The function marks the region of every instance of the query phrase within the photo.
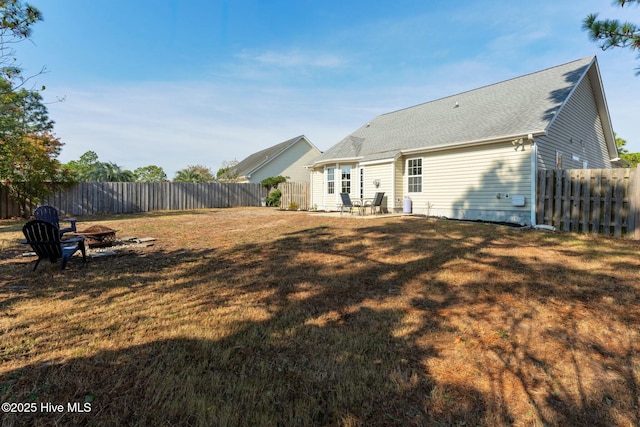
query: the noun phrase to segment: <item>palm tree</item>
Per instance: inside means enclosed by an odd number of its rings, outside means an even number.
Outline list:
[[[196,183],[211,182],[215,180],[212,171],[208,168],[204,166],[200,165],[191,165],[184,169],[177,171],[175,176],[173,180],[175,182],[189,182]]]
[[[134,173],[128,170],[124,170],[116,164],[111,162],[98,162],[81,178],[85,181],[92,182],[135,182],[135,177]]]

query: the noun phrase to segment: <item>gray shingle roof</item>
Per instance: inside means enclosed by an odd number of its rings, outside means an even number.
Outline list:
[[[254,172],[270,160],[277,156],[291,146],[296,143],[301,139],[306,139],[304,135],[301,135],[250,155],[229,170],[225,175],[241,177],[245,177]]]
[[[388,153],[387,159],[402,150],[424,149],[484,141],[543,132],[548,128],[556,113],[565,102],[573,89],[586,73],[596,58],[589,57],[530,74],[379,116],[351,134],[315,159],[314,163],[322,163],[330,160],[357,159],[362,161],[380,159],[382,153]]]

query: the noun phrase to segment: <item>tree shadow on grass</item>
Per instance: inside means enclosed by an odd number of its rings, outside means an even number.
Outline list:
[[[71,298],[77,303],[68,316],[96,309],[95,323],[101,322],[98,306],[117,306],[123,315],[109,324],[115,333],[126,327],[134,334],[149,332],[152,342],[102,350],[60,362],[32,363],[1,376],[2,401],[25,401],[33,392],[35,401],[61,403],[94,398],[92,414],[66,415],[59,420],[92,424],[271,425],[502,425],[545,423],[549,425],[612,425],[624,420],[636,423],[638,347],[629,337],[607,350],[600,335],[590,336],[572,317],[580,306],[596,316],[601,308],[614,323],[639,322],[629,311],[638,300],[628,282],[617,283],[613,301],[601,302],[610,274],[573,270],[560,261],[539,266],[514,254],[520,239],[496,229],[475,225],[440,226],[419,219],[342,229],[340,224],[310,226],[264,242],[241,243],[229,249],[157,251],[92,264],[90,269],[66,281],[39,287],[37,292],[56,292],[54,298]],[[111,333],[92,328],[90,316],[77,325],[68,324],[57,332],[64,342],[75,343],[78,328],[85,327],[82,336]],[[538,328],[545,304],[553,304],[559,313],[553,327]],[[21,415],[10,422],[52,424],[51,414]],[[200,329],[217,322],[229,327],[217,338]],[[37,354],[37,344],[20,354],[9,354],[10,360]],[[537,239],[536,246],[558,249],[557,242]],[[241,310],[219,313],[223,308],[247,306],[244,316]],[[172,330],[165,334],[156,330],[164,325]],[[154,307],[155,312],[141,311],[140,306]],[[443,273],[456,271],[455,280]],[[9,311],[16,298],[2,308]],[[13,327],[29,329],[28,323]]]
[[[404,340],[393,338],[391,328],[399,319],[399,314],[387,310],[375,313],[365,309],[323,325],[298,326],[297,332],[274,336],[273,328],[266,324],[256,324],[231,337],[217,341],[175,338],[96,354],[63,362],[34,365],[5,374],[0,381],[4,401],[50,402],[65,405],[65,413],[6,414],[4,425],[214,425],[218,426],[261,425],[394,425],[398,423],[414,425],[449,425],[454,422],[472,421],[482,416],[485,404],[481,395],[471,387],[438,384],[437,388]],[[462,411],[430,411],[428,396],[438,392],[443,389],[441,401],[463,398]],[[67,403],[91,401],[91,412],[76,414],[66,411]],[[30,390],[29,394],[13,394],[14,390]],[[436,355],[421,351],[420,359]]]

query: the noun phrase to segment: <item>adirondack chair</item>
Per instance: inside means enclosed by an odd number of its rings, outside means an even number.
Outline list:
[[[76,232],[76,218],[71,218],[64,220],[70,223],[70,227],[61,228],[60,225],[58,210],[54,207],[47,205],[43,205],[35,209],[34,213],[35,219],[46,221],[51,223],[57,227],[59,231],[60,236],[67,232]]]
[[[372,215],[373,214],[377,214],[378,210],[381,214],[382,212],[382,205],[383,199],[385,192],[376,192],[374,196],[374,198],[370,205]]]
[[[34,272],[42,259],[48,259],[54,264],[61,258],[61,270],[64,270],[68,261],[75,252],[80,250],[82,254],[83,260],[86,264],[86,255],[83,235],[62,241],[60,235],[58,228],[53,224],[47,221],[41,220],[31,220],[23,226],[23,233],[26,238],[25,242],[31,246],[38,257],[33,270]]]

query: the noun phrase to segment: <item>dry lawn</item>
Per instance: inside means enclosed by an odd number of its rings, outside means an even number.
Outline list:
[[[122,250],[117,257],[91,259],[85,268],[76,254],[64,272],[45,261],[32,273],[33,258],[21,258],[21,221],[0,221],[0,402],[36,402],[37,413],[0,413],[1,425],[282,426],[640,426],[640,242],[512,229],[504,226],[429,220],[413,216],[364,220],[255,208],[234,209],[79,218],[79,227],[100,224],[119,230],[119,236],[158,237],[154,247]],[[68,412],[67,403],[90,403],[90,413]],[[66,405],[62,413],[43,413],[39,404]]]

